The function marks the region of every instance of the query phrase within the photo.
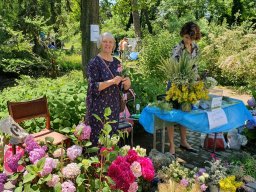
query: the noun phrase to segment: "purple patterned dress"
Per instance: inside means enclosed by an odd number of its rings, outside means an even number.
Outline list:
[[[92,114],[97,114],[104,121],[104,108],[110,107],[112,112],[110,116],[108,121],[115,120],[118,122],[112,124],[112,133],[116,132],[118,126],[120,106],[119,93],[119,89],[117,86],[113,85],[105,89],[100,91],[98,90],[99,86],[99,82],[101,82],[112,79],[113,77],[99,56],[97,56],[91,60],[88,65],[87,70],[88,85],[86,102],[87,110],[85,118],[85,122],[90,125],[92,129],[91,136],[91,141],[93,145],[97,145],[98,141],[98,137],[103,127],[103,124],[95,118]],[[119,75],[118,68],[120,64],[119,60],[114,57],[112,62],[104,60],[113,74],[115,76]]]

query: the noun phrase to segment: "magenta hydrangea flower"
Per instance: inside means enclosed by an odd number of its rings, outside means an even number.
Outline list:
[[[35,163],[39,160],[44,157],[46,153],[44,148],[40,147],[41,148],[36,148],[32,151],[29,152],[29,157],[30,161],[34,164]]]
[[[22,153],[18,153],[14,155],[13,155],[9,158],[7,160],[7,164],[10,169],[14,172],[17,172],[17,169],[19,165],[18,162],[21,158],[22,157]]]
[[[132,172],[130,168],[130,164],[127,162],[125,157],[119,156],[110,164],[108,171],[108,176],[115,182],[116,188],[122,190],[126,192],[128,191],[131,184],[135,182],[135,177]]]
[[[4,191],[4,184],[2,183],[0,183],[0,190],[1,192]]]
[[[134,162],[135,160],[136,162],[139,157],[136,151],[132,149],[130,149],[127,154],[126,156],[127,160],[127,162],[131,163],[130,164]]]
[[[79,168],[78,164],[74,163],[72,163],[68,164],[66,167],[65,166],[62,170],[63,177],[68,178],[70,179],[75,178],[81,173],[80,166]]]
[[[0,183],[5,183],[7,180],[7,175],[4,173],[0,173]]]
[[[34,139],[32,135],[28,135],[25,140],[24,142],[26,147],[25,148],[26,152],[30,153],[28,152],[32,151],[37,148],[40,148],[40,146]]]
[[[142,175],[144,179],[148,181],[152,181],[154,177],[155,173],[152,161],[150,161],[152,160],[146,157],[140,157],[137,161],[140,163],[142,171]]]
[[[76,128],[74,134],[79,140],[89,140],[90,138],[91,131],[91,127],[90,126],[83,123],[80,123]]]
[[[187,187],[189,184],[188,180],[184,178],[182,178],[181,182],[180,180],[180,185],[183,185],[181,186]]]
[[[75,192],[76,190],[76,189],[73,182],[69,180],[67,181],[65,181],[65,182],[61,184],[62,190],[62,192]]]
[[[50,187],[55,187],[55,186],[60,180],[59,176],[55,174],[53,174],[51,180],[47,181],[47,185]]]
[[[67,155],[69,159],[73,161],[74,160],[79,156],[82,154],[82,148],[81,146],[73,145],[73,146],[67,149]]]

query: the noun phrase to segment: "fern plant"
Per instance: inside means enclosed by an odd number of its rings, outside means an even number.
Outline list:
[[[166,59],[161,58],[161,63],[158,67],[163,73],[166,79],[177,85],[187,85],[195,81],[196,79],[197,74],[195,71],[194,67],[197,61],[196,59],[191,59],[187,53],[185,51],[181,56],[179,60],[175,60],[177,59],[171,57]]]

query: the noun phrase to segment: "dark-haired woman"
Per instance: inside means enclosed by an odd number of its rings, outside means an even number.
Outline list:
[[[194,42],[200,40],[201,36],[200,29],[198,25],[196,23],[192,22],[188,22],[181,27],[180,35],[182,39],[174,48],[173,48],[171,56],[176,59],[179,60],[179,59],[183,53],[183,52],[187,52],[190,57],[191,58],[195,58],[198,56],[199,52],[198,45]],[[190,152],[196,152],[196,150],[191,147],[187,141],[186,136],[186,129],[183,125],[179,125],[180,129],[180,135],[181,139],[180,144],[180,148]],[[170,152],[171,154],[175,154],[174,133],[174,127],[175,126],[171,125],[167,127],[168,133],[168,134],[170,145]],[[197,75],[198,78],[198,75],[197,66],[193,66],[194,71]],[[170,87],[171,85],[170,81],[167,86],[167,91]]]

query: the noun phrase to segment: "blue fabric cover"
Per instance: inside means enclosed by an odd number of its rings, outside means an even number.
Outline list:
[[[154,115],[161,119],[165,121],[178,123],[184,126],[193,131],[203,133],[226,132],[231,129],[240,127],[244,125],[246,120],[254,120],[251,114],[242,101],[235,99],[230,99],[230,101],[228,102],[223,101],[222,107],[226,114],[228,120],[228,124],[215,128],[210,130],[208,120],[207,113],[203,110],[199,109],[188,112],[182,112],[184,111],[174,109],[170,111],[164,111],[156,107],[152,107],[148,106],[144,108],[140,116],[139,121],[146,131],[153,134],[154,130],[154,123],[153,119]]]
[[[129,55],[131,60],[137,60],[138,58],[139,53],[137,52],[131,52],[130,55]]]

